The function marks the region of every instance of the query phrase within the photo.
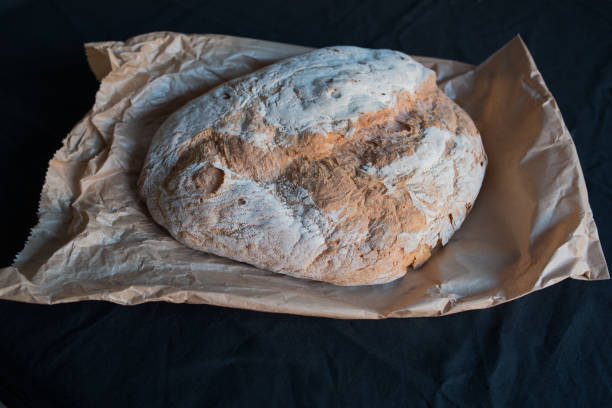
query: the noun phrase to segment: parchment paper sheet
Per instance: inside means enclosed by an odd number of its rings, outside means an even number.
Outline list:
[[[437,71],[441,88],[470,114],[481,132],[489,161],[485,182],[471,214],[446,247],[436,252],[425,266],[392,283],[376,286],[342,287],[284,276],[186,248],[153,222],[136,194],[136,182],[152,135],[167,116],[184,103],[220,83],[289,56],[304,53],[309,48],[227,36],[150,33],[127,41],[86,44],[86,50],[92,70],[101,82],[93,108],[72,130],[51,161],[41,196],[38,223],[12,267],[0,269],[0,298],[39,303],[55,303],[99,299],[125,304],[159,301],[201,303],[266,311],[344,318],[370,318],[432,316],[489,307],[521,296],[568,278],[593,280],[609,278],[575,148],[556,105],[521,38],[517,37],[477,67],[448,60],[416,58]]]

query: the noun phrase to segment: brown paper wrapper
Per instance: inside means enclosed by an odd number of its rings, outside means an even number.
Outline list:
[[[95,299],[127,304],[155,301],[202,303],[255,310],[341,318],[368,318],[434,316],[488,307],[505,302],[569,278],[592,280],[609,278],[575,148],[555,103],[521,38],[517,37],[477,67],[453,61],[415,57],[438,73],[439,86],[471,115],[482,135],[489,162],[484,184],[472,212],[454,237],[421,268],[392,283],[374,286],[342,287],[285,276],[187,248],[154,223],[136,193],[136,182],[151,138],[165,118],[184,103],[223,82],[279,60],[309,51],[304,47],[227,36],[152,33],[121,42],[92,43],[85,45],[90,65],[101,84],[92,110],[74,127],[50,162],[40,201],[39,221],[12,267],[0,269],[0,298],[47,304]]]

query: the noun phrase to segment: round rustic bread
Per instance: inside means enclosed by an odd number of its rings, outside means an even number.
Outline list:
[[[155,221],[163,226],[178,240],[192,248],[223,256],[287,275],[330,282],[339,285],[358,285],[388,282],[404,275],[409,267],[417,267],[430,257],[433,247],[446,244],[474,203],[484,176],[487,161],[479,133],[469,116],[437,88],[435,73],[401,52],[350,47],[328,47],[294,57],[225,83],[188,103],[168,118],[153,139],[139,181],[139,191]]]

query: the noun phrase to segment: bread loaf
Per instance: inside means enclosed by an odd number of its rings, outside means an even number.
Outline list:
[[[170,116],[154,136],[138,183],[139,191],[155,221],[186,246],[289,275],[344,285],[377,284],[393,280],[427,260],[436,246],[445,245],[466,217],[477,196],[484,176],[487,160],[478,130],[467,114],[437,88],[435,73],[401,52],[350,47],[328,47],[288,59],[224,84],[193,100]]]

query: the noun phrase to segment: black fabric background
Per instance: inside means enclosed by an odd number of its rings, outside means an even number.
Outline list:
[[[8,407],[189,407],[228,406],[503,407],[536,406],[605,407],[612,402],[612,282],[567,281],[499,307],[439,318],[372,321],[348,321],[261,313],[208,306],[155,303],[126,307],[100,301],[51,306],[0,301],[0,400]],[[38,200],[48,162],[69,130],[93,104],[97,84],[85,61],[83,42],[122,39],[149,31],[164,30],[198,33],[221,33],[312,46],[344,44],[396,49],[412,54],[454,59],[477,64],[520,32],[559,105],[579,153],[602,243],[608,259],[612,259],[612,180],[612,3],[549,1],[482,2],[464,1],[302,1],[177,1],[3,1],[0,7],[0,147],[1,200],[3,208],[1,266],[9,265],[35,223]]]

